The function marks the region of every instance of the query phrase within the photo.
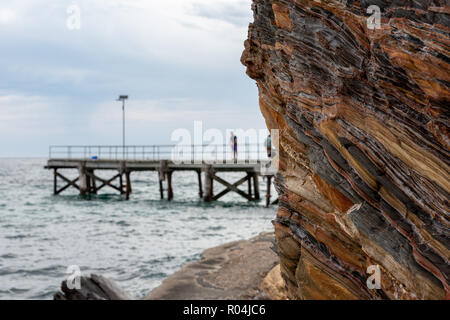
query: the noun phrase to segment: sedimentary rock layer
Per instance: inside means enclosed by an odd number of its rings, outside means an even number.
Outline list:
[[[247,74],[257,81],[262,112],[269,128],[281,130],[278,151],[280,164],[276,187],[280,195],[280,207],[274,222],[282,273],[291,299],[449,299],[450,254],[449,227],[450,160],[449,156],[450,6],[447,0],[395,1],[373,0],[348,1],[328,0],[253,0],[254,21],[250,26],[242,61],[247,67]],[[372,290],[367,286],[368,266],[380,266],[381,288]],[[375,28],[366,9],[373,5],[381,9],[381,21]]]

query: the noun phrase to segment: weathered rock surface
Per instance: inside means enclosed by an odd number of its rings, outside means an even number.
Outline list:
[[[261,286],[265,278],[278,262],[277,254],[271,249],[275,240],[274,232],[265,232],[249,240],[245,240],[228,243],[220,246],[205,250],[200,261],[187,264],[173,275],[164,280],[162,284],[151,292],[146,299],[155,300],[230,300],[242,300],[269,299]]]
[[[274,268],[278,262],[278,258],[275,252],[275,234],[271,232],[264,232],[251,239],[232,242],[205,250],[200,261],[186,264],[176,273],[164,280],[162,284],[151,292],[145,299],[150,300],[222,300],[226,299],[239,300],[272,299],[282,299],[286,297],[284,280],[281,279],[280,269]],[[100,275],[80,276],[80,288],[68,289],[67,280],[62,282],[60,291],[54,294],[54,300],[136,300],[133,296],[122,289],[113,281]]]
[[[282,278],[280,265],[279,264],[271,270],[266,277],[263,282],[261,286],[264,292],[270,300],[288,300],[288,297],[286,289],[286,285],[284,279]]]
[[[450,176],[449,162],[450,6],[447,0],[396,1],[374,0],[347,1],[331,0],[253,0],[254,23],[250,25],[242,60],[250,77],[256,80],[259,88],[260,106],[269,128],[280,130],[280,166],[276,187],[280,194],[279,211],[274,222],[283,277],[287,284],[289,297],[295,299],[448,299],[450,270],[449,211]],[[367,267],[379,264],[381,271],[381,289],[371,291],[366,284]],[[366,9],[371,5],[379,6],[382,12],[380,29],[368,29]]]

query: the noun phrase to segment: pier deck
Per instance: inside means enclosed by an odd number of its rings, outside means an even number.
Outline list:
[[[78,189],[81,195],[96,194],[103,188],[108,187],[124,195],[127,201],[132,193],[132,183],[131,176],[132,172],[152,171],[157,172],[159,179],[159,190],[161,199],[173,200],[174,195],[173,182],[173,172],[178,171],[195,171],[198,176],[199,197],[208,202],[217,200],[230,192],[234,192],[250,201],[260,201],[259,177],[267,178],[266,206],[271,205],[271,182],[275,172],[269,169],[273,159],[251,156],[250,146],[245,153],[246,157],[234,160],[229,157],[215,154],[207,160],[203,152],[200,159],[197,152],[193,152],[186,157],[187,152],[176,160],[167,160],[169,152],[161,152],[163,146],[129,147],[124,150],[117,150],[121,147],[112,147],[108,146],[98,147],[87,146],[83,147],[71,147],[50,147],[50,157],[44,169],[53,170],[54,176],[54,182],[53,191],[56,196],[71,187]],[[243,172],[245,176],[235,182],[229,182],[215,174],[219,172]],[[99,170],[106,171],[116,171],[110,179],[101,178],[94,173]],[[78,177],[74,179],[69,179],[61,173],[67,170],[77,170]],[[226,188],[214,194],[214,181]],[[143,152],[137,154],[136,149],[147,149],[153,150],[151,154]],[[245,182],[248,186],[247,192],[237,188]],[[186,150],[198,150],[198,146],[189,146]],[[164,146],[164,149],[172,147],[172,157],[174,149],[180,146]],[[58,188],[58,179],[65,183],[62,187]],[[52,148],[58,148],[57,158]],[[67,153],[61,152],[61,148],[65,148]],[[73,150],[83,150],[74,153]],[[108,153],[104,150],[113,150]],[[100,157],[96,154],[104,154]]]

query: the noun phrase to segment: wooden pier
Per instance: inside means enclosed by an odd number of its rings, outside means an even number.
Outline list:
[[[178,160],[154,159],[167,157],[167,153],[162,153],[155,154],[160,146],[152,146],[146,147],[152,150],[151,154],[132,152],[122,152],[115,147],[67,147],[66,157],[61,157],[61,152],[54,158],[51,148],[50,157],[44,169],[52,170],[54,175],[53,184],[53,192],[56,196],[71,187],[77,189],[81,195],[96,194],[104,188],[110,188],[125,196],[125,200],[129,200],[132,193],[132,173],[146,171],[158,173],[160,199],[173,200],[175,192],[173,180],[175,171],[193,171],[197,173],[198,181],[198,193],[200,198],[207,202],[216,201],[231,192],[235,192],[249,201],[257,201],[261,199],[259,183],[260,178],[267,178],[266,207],[272,204],[270,191],[274,173],[263,169],[269,167],[272,159],[252,159],[220,160],[216,159],[212,160],[199,159],[192,156],[189,160]],[[245,175],[237,181],[231,182],[217,175],[222,172],[241,172]],[[99,171],[114,171],[113,175],[108,179],[101,178],[95,173]],[[69,170],[79,173],[75,179],[69,179],[63,174]],[[72,150],[78,148],[84,148],[82,157],[73,156]],[[103,151],[103,158],[96,155],[101,153],[102,149],[109,148],[110,152]],[[247,193],[238,187],[247,183]],[[217,184],[223,186],[220,191],[216,188]],[[138,160],[125,158],[142,158]]]

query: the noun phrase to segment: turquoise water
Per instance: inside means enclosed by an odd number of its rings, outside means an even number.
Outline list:
[[[204,249],[231,241],[249,238],[263,231],[272,230],[271,220],[275,217],[276,208],[264,208],[264,202],[251,203],[231,192],[216,203],[204,204],[198,197],[197,175],[193,172],[177,172],[173,175],[175,200],[171,202],[159,200],[157,173],[132,173],[133,191],[130,201],[126,201],[112,189],[103,189],[101,194],[86,199],[79,196],[72,187],[59,196],[52,196],[53,176],[51,172],[43,169],[46,159],[0,159],[0,299],[51,299],[66,276],[67,266],[78,265],[83,274],[97,273],[113,279],[123,288],[138,297],[144,296],[187,262],[200,259]],[[231,181],[239,179],[243,174],[232,173],[220,175]],[[260,178],[261,198],[264,199],[266,186]],[[223,188],[215,184],[216,192]],[[105,172],[101,177],[113,176]]]

